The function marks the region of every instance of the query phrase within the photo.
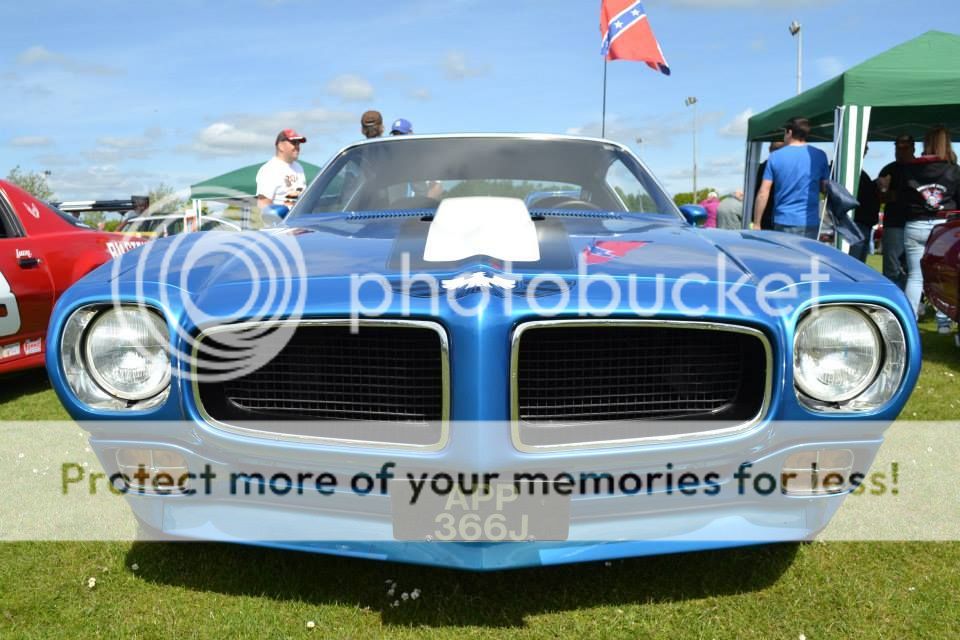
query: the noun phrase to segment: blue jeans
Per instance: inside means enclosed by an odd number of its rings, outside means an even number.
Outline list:
[[[804,226],[799,226],[785,225],[774,223],[774,230],[790,234],[803,236],[813,240],[817,240],[819,236],[819,226],[814,226],[810,227]]]
[[[905,230],[901,227],[884,227],[882,243],[883,251],[883,274],[904,291],[906,285],[907,275],[903,265],[905,258],[904,236]]]
[[[926,242],[935,226],[944,223],[945,219],[924,219],[908,221],[905,227],[905,239],[904,243],[907,259],[907,280],[905,293],[916,315],[918,311],[918,307],[923,289],[923,278],[921,268],[921,259],[923,255]],[[946,315],[938,310],[936,314],[938,325],[944,325],[950,322]]]
[[[856,258],[862,262],[865,262],[872,246],[872,233],[873,225],[869,225],[865,223],[855,222],[858,228],[864,236],[864,241],[851,245],[849,249],[849,255]]]

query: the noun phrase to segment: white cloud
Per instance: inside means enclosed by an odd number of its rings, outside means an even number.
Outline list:
[[[265,133],[242,129],[232,124],[225,122],[215,122],[202,130],[197,136],[193,146],[194,150],[204,154],[227,155],[239,154],[257,150],[267,150],[274,145],[275,138]]]
[[[11,96],[15,96],[19,99],[28,98],[45,98],[53,95],[54,91],[51,88],[29,81],[18,73],[14,71],[7,71],[0,74],[0,84],[2,84],[6,95]]]
[[[815,59],[816,68],[823,77],[829,79],[841,74],[848,68],[840,58],[833,56],[825,56]]]
[[[374,95],[374,87],[366,80],[358,76],[346,74],[334,78],[327,84],[326,89],[328,93],[346,101],[367,101],[372,99]]]
[[[679,137],[686,142],[692,135],[692,111],[688,110],[644,117],[642,124],[638,125],[615,115],[608,115],[606,122],[605,137],[634,147],[638,138],[642,140],[643,147],[670,147]],[[595,121],[584,125],[567,128],[567,133],[571,135],[582,135],[590,137],[601,137],[601,124]],[[699,112],[697,117],[698,131],[702,132],[705,126],[717,122],[722,116],[722,111]]]
[[[35,45],[21,52],[17,57],[17,63],[26,66],[50,66],[73,74],[104,76],[121,74],[120,69],[104,65],[88,63],[63,54],[54,52],[40,45]]]
[[[463,52],[459,51],[448,51],[443,58],[441,65],[447,78],[451,80],[462,80],[467,78],[480,76],[486,74],[489,70],[488,65],[474,65],[469,62]]]
[[[432,99],[431,91],[427,88],[420,88],[413,90],[410,94],[411,97],[417,100],[423,101],[427,101]]]
[[[87,160],[96,165],[104,165],[119,162],[125,159],[143,159],[151,156],[156,150],[152,147],[156,141],[164,136],[164,130],[154,127],[144,131],[143,135],[137,136],[102,136],[96,139],[97,147],[92,150],[81,153]]]
[[[743,186],[744,158],[742,154],[730,154],[705,158],[701,157],[698,161],[698,190],[709,187],[717,189],[722,193],[730,192]],[[692,166],[687,165],[670,169],[658,174],[672,193],[688,191],[692,190]]]
[[[73,166],[77,163],[77,158],[75,154],[67,154],[52,152],[52,150],[47,150],[47,152],[36,155],[33,159],[35,164],[45,169],[61,167],[68,167]]]
[[[97,143],[104,146],[119,149],[127,149],[141,147],[149,143],[148,139],[141,137],[127,137],[105,136],[97,139]]]
[[[51,145],[53,142],[51,138],[43,136],[31,136],[20,136],[10,139],[9,144],[16,147],[39,147]]]
[[[748,120],[755,114],[750,107],[738,114],[730,121],[719,128],[718,132],[721,136],[738,138],[742,138],[747,134]]]
[[[761,38],[751,40],[750,45],[751,50],[758,52],[765,52],[767,48],[766,45],[766,41]]]
[[[263,115],[243,114],[224,117],[201,130],[189,146],[180,148],[203,156],[214,155],[241,155],[249,153],[270,153],[274,146],[277,133],[285,128],[293,127],[309,139],[316,135],[335,132],[345,127],[359,125],[359,113],[315,108],[301,111],[284,111]]]
[[[86,166],[73,166],[63,169],[55,169],[48,181],[59,199],[65,200],[92,199],[113,199],[125,197],[135,194],[143,194],[161,182],[168,184],[189,184],[197,179],[192,176],[174,175],[144,171],[133,171],[119,167],[113,164],[94,164]]]

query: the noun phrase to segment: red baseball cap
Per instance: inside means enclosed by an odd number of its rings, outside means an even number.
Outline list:
[[[277,136],[275,145],[284,140],[295,142],[306,143],[308,139],[291,128],[282,130]]]

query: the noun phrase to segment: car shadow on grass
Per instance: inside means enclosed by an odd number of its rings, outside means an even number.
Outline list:
[[[40,368],[7,374],[0,376],[0,404],[15,401],[23,397],[42,392],[50,389],[50,383],[45,369]]]
[[[136,542],[129,551],[126,565],[139,564],[138,577],[149,582],[230,595],[266,597],[322,605],[344,605],[379,612],[385,624],[438,627],[476,626],[497,628],[522,627],[527,616],[595,607],[671,602],[764,590],[775,582],[791,566],[800,543],[789,543],[582,564],[479,573],[214,543]],[[388,594],[389,581],[396,585],[392,596]],[[416,600],[403,595],[419,590]]]
[[[934,363],[945,366],[953,371],[960,373],[960,349],[955,344],[954,334],[947,335],[938,333],[935,322],[929,321],[919,325],[924,365]]]

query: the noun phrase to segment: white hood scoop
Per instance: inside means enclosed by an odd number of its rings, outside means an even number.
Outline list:
[[[452,262],[478,255],[483,255],[500,260],[514,262],[535,262],[540,260],[540,251],[536,227],[523,200],[515,198],[493,197],[461,197],[442,199],[429,229],[424,251],[424,260],[428,262]]]

